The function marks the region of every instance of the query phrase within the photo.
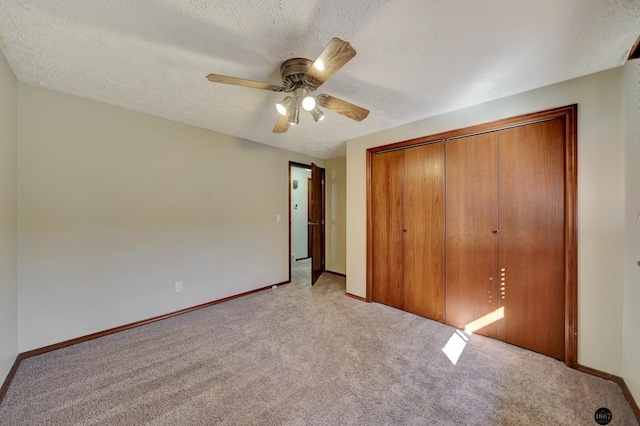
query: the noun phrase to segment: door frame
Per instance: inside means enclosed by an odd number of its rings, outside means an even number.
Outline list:
[[[578,284],[577,249],[577,104],[521,115],[445,132],[368,149],[366,155],[366,186],[367,219],[366,236],[367,240],[366,285],[366,302],[372,302],[372,288],[373,282],[372,267],[372,207],[371,178],[373,156],[378,153],[439,142],[508,129],[554,119],[564,119],[565,127],[565,201],[565,316],[565,350],[564,363],[571,368],[578,368],[578,345],[577,341],[578,305],[577,288]]]
[[[291,171],[292,167],[302,168],[311,170],[312,165],[293,161],[289,161],[288,166],[288,236],[289,240],[288,249],[288,268],[289,274],[288,281],[291,282],[291,271],[292,235],[291,197],[292,185]],[[325,249],[326,245],[325,224],[325,212],[326,202],[325,185],[322,185],[322,193],[321,234],[323,257],[324,260],[326,257]],[[323,182],[325,177],[325,168],[320,168],[322,171],[322,176]],[[323,272],[326,268],[326,263],[323,261]],[[312,252],[308,252],[308,258],[312,256]]]
[[[309,198],[308,210],[310,215],[309,220],[312,222],[317,221],[314,225],[308,226],[309,246],[311,261],[311,284],[314,285],[322,274],[326,269],[325,231],[325,201],[326,197],[325,190],[325,168],[317,166],[315,163],[311,163],[311,177],[308,181],[312,184],[308,187],[308,194],[314,196]],[[316,194],[316,184],[314,180],[314,176],[319,179],[320,193]],[[320,202],[319,212],[313,208],[316,204],[313,198],[319,198]],[[320,259],[318,260],[314,255],[319,247]],[[317,242],[313,237],[316,233],[321,237]],[[318,212],[320,217],[315,217]]]

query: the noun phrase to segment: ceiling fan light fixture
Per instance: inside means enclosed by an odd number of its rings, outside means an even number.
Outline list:
[[[299,108],[296,104],[289,115],[289,121],[290,125],[295,125],[299,124],[299,112],[300,114]]]
[[[307,94],[306,96],[302,98],[301,105],[304,110],[308,111],[312,111],[316,106],[316,101],[312,95],[311,94]]]
[[[273,129],[273,133],[285,133],[290,126],[299,124],[300,108],[308,112],[316,122],[322,121],[325,116],[324,112],[317,107],[321,106],[358,122],[366,118],[370,112],[366,109],[326,94],[312,95],[316,90],[357,54],[354,48],[346,41],[334,37],[328,43],[318,58],[314,61],[300,57],[296,57],[285,60],[280,67],[282,85],[276,85],[259,81],[217,74],[207,74],[206,79],[214,83],[219,83],[284,93],[286,98],[275,104],[279,117]]]
[[[289,112],[290,108],[294,101],[292,97],[291,96],[287,96],[280,102],[276,104],[276,108],[279,114],[283,116],[286,116]]]
[[[315,107],[316,103],[315,99],[312,95],[308,87],[304,86],[299,86],[294,91],[294,96],[298,101],[300,106],[306,111],[311,111]]]
[[[322,121],[325,117],[325,116],[324,112],[319,109],[317,105],[315,105],[313,109],[310,112],[316,123],[317,122]]]

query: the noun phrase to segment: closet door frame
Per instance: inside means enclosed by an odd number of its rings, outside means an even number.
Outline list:
[[[564,362],[568,367],[578,368],[577,352],[578,348],[577,277],[578,273],[577,264],[577,104],[507,118],[491,122],[381,146],[368,149],[366,158],[367,200],[367,256],[366,301],[371,303],[373,282],[372,247],[373,236],[372,221],[372,197],[371,188],[372,158],[377,153],[439,142],[517,127],[554,119],[563,119],[565,126],[565,180],[564,184],[565,192],[564,206],[565,210],[565,263],[564,270],[565,300],[565,351]]]

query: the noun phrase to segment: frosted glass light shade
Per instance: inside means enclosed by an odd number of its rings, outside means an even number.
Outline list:
[[[310,113],[316,122],[322,121],[325,117],[325,114],[319,109],[317,105],[315,105],[313,109],[310,112]]]
[[[292,109],[292,110],[289,116],[289,118],[288,120],[291,125],[297,125],[299,122],[299,109],[297,105]]]
[[[276,108],[279,114],[283,116],[286,116],[289,112],[289,110],[294,101],[292,97],[291,96],[287,96],[280,102],[276,104]]]
[[[315,108],[316,104],[316,102],[314,98],[309,94],[303,98],[301,104],[303,109],[307,111],[311,111]]]

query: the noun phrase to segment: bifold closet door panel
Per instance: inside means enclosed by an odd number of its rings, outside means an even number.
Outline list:
[[[372,159],[371,181],[372,243],[372,295],[373,301],[402,309],[404,308],[403,291],[403,271],[404,267],[403,252],[403,181],[404,151],[400,150],[391,152],[374,155]]]
[[[496,289],[497,275],[497,237],[495,233],[498,228],[497,153],[497,142],[495,132],[446,141],[446,323],[459,328],[467,328],[479,334],[496,337],[496,324],[499,320]]]
[[[564,243],[565,230],[564,195],[565,130],[563,118],[499,131],[499,191],[500,195],[499,214],[500,219],[499,268],[504,274],[501,288],[500,307],[504,308],[504,319],[499,326],[499,339],[559,359],[564,359],[564,315],[565,309],[564,270],[565,262]]]
[[[444,323],[444,143],[438,143],[405,149],[404,195],[404,310]]]

